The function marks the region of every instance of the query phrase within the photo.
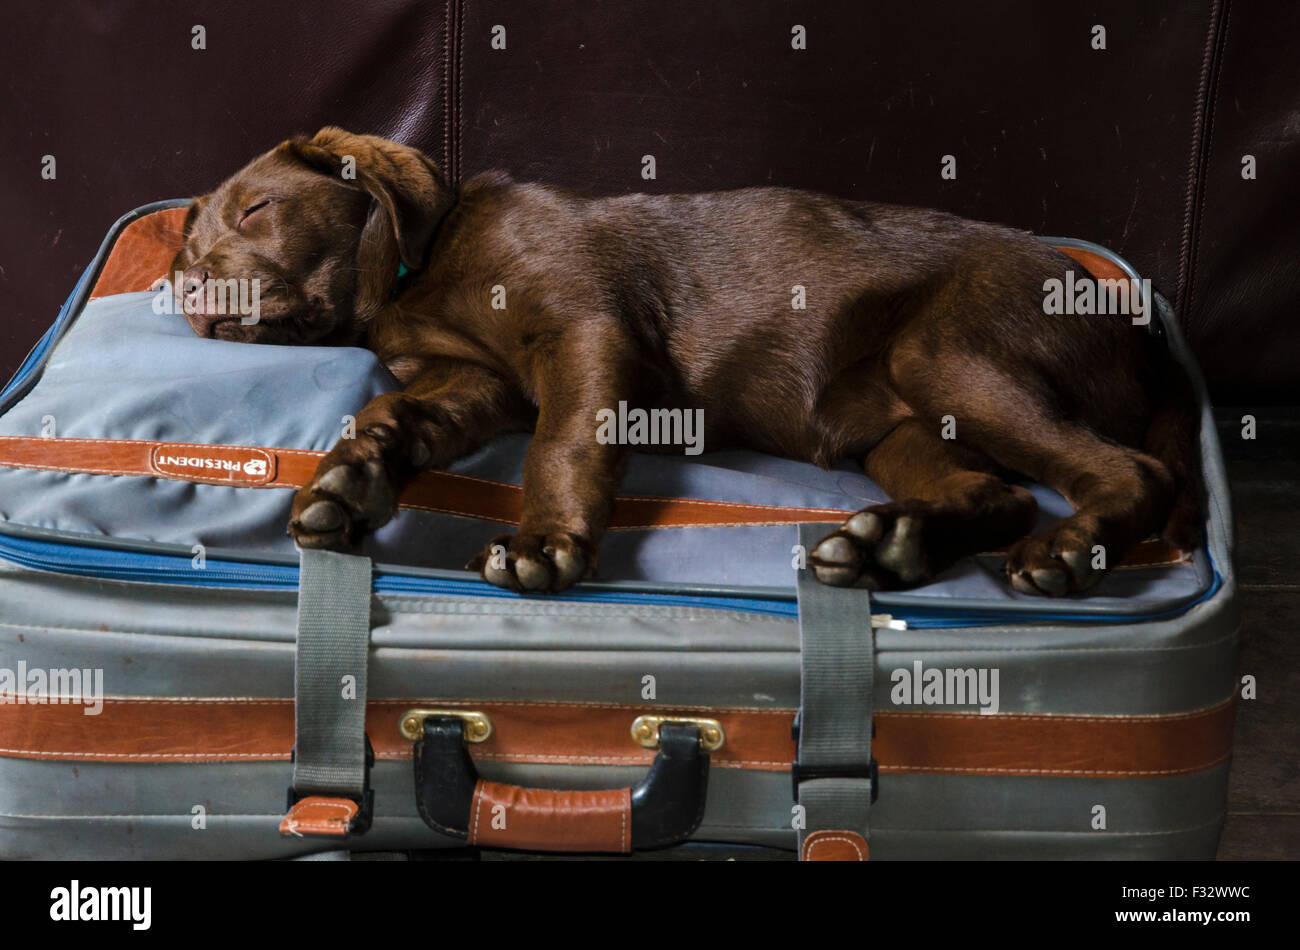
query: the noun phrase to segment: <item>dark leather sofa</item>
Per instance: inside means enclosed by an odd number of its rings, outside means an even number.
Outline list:
[[[165,0],[70,3],[12,3],[0,48],[7,75],[0,150],[0,376],[7,377],[49,323],[114,218],[140,203],[204,191],[259,150],[328,122],[409,142],[440,160],[455,180],[489,168],[597,192],[696,190],[776,183],[871,199],[931,206],[1049,234],[1088,238],[1118,250],[1172,299],[1221,403],[1241,405],[1292,404],[1300,398],[1300,76],[1300,4],[1102,0],[1083,6],[1020,0],[998,3],[737,0],[729,3],[458,0],[284,3],[214,0],[196,11]],[[40,177],[44,155],[56,156],[56,178]],[[939,175],[945,154],[956,159],[956,180]],[[806,27],[806,49],[791,48],[795,25]],[[642,178],[644,155],[655,156],[655,180]],[[1256,178],[1242,178],[1244,155],[1255,156]],[[492,47],[495,26],[505,27],[505,50]],[[203,26],[206,49],[194,49],[194,26]],[[1105,27],[1105,49],[1094,49],[1097,25]]]

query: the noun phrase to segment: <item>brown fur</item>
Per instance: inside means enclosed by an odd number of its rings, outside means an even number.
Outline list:
[[[1098,544],[1112,565],[1144,537],[1161,530],[1183,544],[1195,541],[1197,520],[1194,405],[1180,372],[1128,317],[1046,316],[1043,281],[1083,268],[1029,234],[933,211],[843,200],[789,189],[759,188],[708,194],[591,198],[489,172],[452,191],[435,165],[413,148],[328,127],[309,140],[291,140],[258,159],[195,204],[175,266],[195,288],[210,278],[262,278],[262,321],[252,327],[199,310],[189,320],[199,334],[252,342],[364,345],[378,354],[406,388],[373,400],[357,417],[358,437],[338,443],[294,502],[290,531],[303,546],[347,547],[392,516],[397,492],[419,467],[440,467],[505,430],[535,431],[524,467],[524,510],[519,533],[498,538],[474,563],[489,581],[516,589],[559,590],[592,573],[627,449],[596,441],[596,411],[616,407],[703,409],[707,447],[742,446],[823,465],[855,457],[895,501],[857,514],[813,551],[810,561],[822,581],[880,588],[915,585],[968,554],[1013,542],[1005,569],[1017,589],[1051,595],[1081,590],[1101,575],[1089,565]],[[1042,534],[1028,537],[1037,511],[1030,493],[1003,480],[1014,471],[1064,493],[1077,512]],[[806,287],[807,310],[790,307],[794,285]],[[946,415],[956,418],[956,441],[939,437]],[[491,306],[496,286],[506,289],[506,309]],[[398,287],[398,260],[415,272]],[[340,175],[351,157],[356,179]]]

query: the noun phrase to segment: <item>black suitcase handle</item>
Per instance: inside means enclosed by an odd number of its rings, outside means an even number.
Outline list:
[[[428,716],[423,723],[423,738],[415,743],[413,754],[417,803],[422,818],[433,829],[476,845],[544,851],[618,852],[666,846],[686,839],[698,828],[704,812],[710,757],[701,745],[701,731],[698,725],[665,722],[659,727],[660,749],[645,778],[633,788],[587,791],[537,789],[491,782],[481,778],[466,748],[461,718]]]

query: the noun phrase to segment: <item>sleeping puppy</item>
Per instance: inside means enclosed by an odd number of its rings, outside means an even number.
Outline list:
[[[1151,335],[1124,316],[1048,316],[1044,282],[1089,279],[1071,259],[1026,233],[933,211],[849,201],[784,188],[753,188],[721,193],[593,198],[488,172],[453,188],[427,156],[390,141],[327,127],[312,137],[286,141],[195,202],[188,212],[175,292],[199,336],[247,342],[364,346],[374,351],[405,388],[373,399],[357,416],[357,436],[338,443],[294,500],[289,530],[300,546],[347,549],[392,517],[401,487],[420,469],[441,467],[506,431],[533,431],[525,465],[520,531],[495,538],[471,565],[493,584],[521,591],[559,591],[592,574],[628,449],[597,438],[599,412],[619,406],[702,411],[708,448],[743,447],[823,465],[851,457],[895,500],[856,512],[809,553],[809,565],[823,583],[891,590],[922,583],[966,555],[1010,545],[1004,570],[1015,590],[1054,596],[1085,590],[1110,565],[1152,533],[1188,549],[1198,542],[1197,415],[1188,382]],[[261,281],[259,321],[213,312],[205,287],[231,278]],[[1075,514],[1034,535],[1037,504],[1013,473],[1048,484],[1069,499]]]

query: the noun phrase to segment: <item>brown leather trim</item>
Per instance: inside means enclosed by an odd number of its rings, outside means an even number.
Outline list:
[[[332,836],[344,836],[348,834],[351,824],[359,810],[357,803],[348,799],[319,796],[308,796],[296,802],[282,820],[279,827],[280,834],[289,836],[319,835]]]
[[[1130,278],[1124,271],[1109,259],[1090,250],[1072,247],[1060,247],[1058,249],[1082,264],[1093,277],[1102,280],[1122,280],[1126,281]]]
[[[147,290],[161,277],[168,276],[166,272],[183,242],[183,229],[187,208],[183,206],[151,213],[128,224],[116,240],[91,292],[91,299],[115,294]]]
[[[567,791],[527,788],[493,782],[479,778],[472,802],[468,841],[472,845],[543,851],[628,853],[631,849],[631,801],[629,788],[586,791]]]
[[[124,440],[0,436],[0,467],[123,476],[149,476],[213,484],[233,484],[253,488],[298,488],[310,481],[324,452],[294,449]],[[609,524],[611,531],[687,527],[790,524],[805,522],[838,523],[852,513],[851,509],[795,508],[680,498],[618,495]],[[442,513],[517,527],[522,509],[522,488],[517,485],[447,472],[424,471],[403,490],[398,502],[402,508]],[[209,459],[269,459],[269,476],[242,475],[236,481],[230,473],[193,466],[157,466],[156,459],[164,449],[168,456],[189,454]],[[1118,566],[1125,567],[1186,563],[1191,557],[1159,539],[1141,542]]]
[[[0,436],[0,467],[74,472],[86,474],[149,476],[204,483],[232,484],[227,472],[212,476],[203,468],[156,467],[152,461],[161,446],[169,453],[224,458],[263,453],[270,459],[273,478],[256,483],[246,480],[237,483],[247,487],[298,488],[309,483],[324,452],[292,449],[123,440]],[[839,522],[852,512],[843,509],[794,508],[691,499],[620,495],[616,498],[610,529],[666,528],[683,526],[789,524],[810,521]],[[425,471],[409,484],[398,501],[403,508],[443,513],[508,525],[518,525],[522,506],[522,488],[517,485],[452,473]]]
[[[177,761],[209,762],[286,759],[293,742],[294,715],[292,699],[106,697],[101,714],[86,717],[78,705],[17,705],[0,694],[0,756],[158,762]],[[513,701],[456,701],[406,699],[370,701],[367,706],[367,731],[378,759],[409,759],[412,744],[399,733],[400,715],[412,707],[471,708],[483,711],[493,720],[493,734],[486,742],[470,747],[475,759],[523,762],[628,765],[649,765],[656,752],[635,745],[629,733],[633,720],[643,714],[690,715],[691,709],[626,705]],[[727,709],[727,743],[712,756],[714,766],[774,770],[787,769],[794,750],[789,736],[793,712],[785,709]],[[713,716],[712,711],[694,710],[699,715]]]
[[[806,836],[800,854],[801,861],[852,861],[863,862],[869,860],[869,844],[859,833],[842,830],[819,830]]]
[[[1217,705],[1188,713],[1165,715],[1114,716],[951,713],[884,711],[877,713],[877,741],[872,745],[882,771],[1136,778],[1186,774],[1214,767],[1230,757],[1234,711],[1232,696]]]
[[[1232,697],[1214,706],[1188,713],[1141,715],[994,714],[885,710],[876,712],[877,736],[873,749],[881,771],[1141,778],[1193,773],[1225,762],[1231,751],[1233,711]],[[0,697],[0,756],[81,761],[166,762],[286,761],[293,741],[293,702],[285,699],[107,697],[100,715],[85,716],[80,705],[17,705],[12,695]],[[649,765],[656,753],[633,744],[628,730],[640,714],[701,715],[721,721],[727,743],[710,757],[714,767],[772,771],[787,771],[796,753],[790,731],[794,710],[746,708],[655,708],[629,704],[405,699],[370,701],[367,708],[367,731],[379,759],[408,760],[411,746],[397,729],[401,714],[412,707],[474,708],[488,714],[495,727],[490,739],[469,749],[476,760],[568,764]]]
[[[52,439],[0,436],[0,466],[106,475],[150,475],[195,482],[295,489],[309,483],[324,452],[258,447],[272,458],[274,477],[260,482],[212,475],[201,470],[185,471],[150,464],[159,443],[127,440]],[[804,522],[839,523],[853,509],[793,508],[690,499],[619,495],[609,522],[609,530],[630,530],[693,526],[724,526],[790,524]],[[92,292],[92,297],[148,289],[164,272],[183,241],[184,207],[158,211],[130,223],[119,236]],[[398,501],[402,508],[436,512],[512,526],[518,525],[522,509],[522,489],[517,485],[443,472],[424,472],[408,485]],[[1187,562],[1189,556],[1154,538],[1141,544],[1119,567],[1148,566]],[[1104,257],[1088,250],[1061,248],[1098,277],[1124,279],[1123,272]],[[165,442],[167,447],[213,454],[248,452],[248,447]]]

